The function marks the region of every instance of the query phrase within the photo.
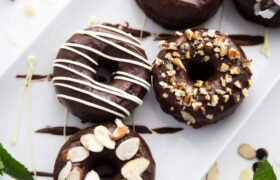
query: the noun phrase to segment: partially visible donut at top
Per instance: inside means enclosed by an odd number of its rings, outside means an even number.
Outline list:
[[[187,123],[195,128],[199,128],[208,124],[212,124],[232,114],[248,94],[248,90],[251,86],[251,77],[252,73],[249,67],[251,60],[248,59],[240,47],[233,42],[227,35],[215,30],[205,29],[199,29],[195,30],[187,29],[183,33],[177,32],[177,37],[171,40],[159,42],[160,51],[154,63],[152,71],[153,79],[153,85],[157,99],[163,111],[171,115],[179,121]]]
[[[280,25],[280,1],[278,0],[234,0],[236,6],[241,15],[244,17],[248,20],[261,24],[267,27],[279,27]]]
[[[218,8],[222,2],[222,0],[136,0],[138,4],[146,14],[148,17],[152,18],[155,22],[168,29],[176,29],[174,30],[182,29],[194,26],[202,23],[209,19],[213,15],[214,15]]]
[[[150,77],[151,65],[147,59],[145,52],[138,39],[129,34],[110,26],[109,25],[95,25],[87,29],[78,31],[65,43],[61,45],[57,56],[53,63],[53,81],[59,101],[66,106],[68,110],[84,122],[93,122],[97,123],[104,122],[113,121],[117,118],[122,119],[128,116],[138,105],[142,105],[144,96],[150,88]]]
[[[136,133],[128,129],[128,127],[123,124],[117,119],[115,124],[111,123],[107,123],[87,128],[80,131],[73,135],[63,146],[58,154],[54,168],[54,180],[99,180],[104,178],[112,180],[121,180],[125,179],[130,180],[155,180],[155,162],[149,149],[149,148],[143,139]]]

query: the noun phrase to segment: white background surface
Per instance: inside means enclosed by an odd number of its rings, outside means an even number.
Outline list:
[[[12,2],[8,0],[2,0],[0,3],[0,44],[1,58],[0,75],[13,62],[24,49],[29,44],[32,42],[64,6],[67,2],[67,0],[33,0],[35,1],[27,0],[16,0]],[[240,133],[235,138],[217,161],[220,169],[220,179],[233,180],[239,179],[239,175],[242,170],[247,167],[250,167],[254,161],[249,162],[240,158],[236,152],[237,148],[240,143],[249,143],[256,147],[264,147],[268,149],[271,155],[271,162],[275,163],[275,159],[280,157],[280,145],[279,141],[280,137],[279,124],[280,126],[279,117],[279,108],[278,103],[280,99],[279,93],[280,89],[280,85],[279,83],[264,102],[258,109],[257,113],[254,114],[242,129]],[[36,3],[36,15],[33,17],[27,17],[24,13],[24,7],[30,3]],[[15,41],[17,44],[12,44],[8,39]],[[279,167],[275,170],[279,172]]]

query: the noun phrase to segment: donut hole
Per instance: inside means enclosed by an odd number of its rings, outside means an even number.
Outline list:
[[[117,170],[116,166],[114,166],[106,164],[103,164],[101,165],[96,168],[96,171],[102,179],[103,180],[109,180],[113,178],[111,177],[114,177],[117,173],[116,168]]]
[[[210,81],[209,80],[214,77],[216,71],[215,67],[210,61],[206,62],[202,62],[197,60],[191,60],[193,61],[189,61],[188,65],[187,63],[188,74],[190,78],[193,82],[196,82],[198,80],[206,81],[206,80]]]
[[[114,72],[116,72],[117,68],[114,63],[107,63],[111,61],[103,59],[99,61],[99,65],[95,68],[96,72],[96,75],[95,80],[101,83],[105,84],[109,83],[112,79]]]

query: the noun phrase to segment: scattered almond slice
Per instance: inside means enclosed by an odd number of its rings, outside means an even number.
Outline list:
[[[110,138],[112,135],[110,131],[105,126],[99,125],[101,126],[97,126],[94,130],[95,137],[96,137],[99,142],[100,143],[104,146],[109,149],[115,149],[115,145],[116,145],[115,141],[114,141]]]
[[[124,141],[118,146],[116,150],[116,154],[119,159],[123,161],[128,160],[129,160],[135,156],[139,149],[140,141],[140,139],[138,138],[131,138],[129,139]]]
[[[70,173],[68,177],[67,176],[66,180],[81,180],[83,175],[83,173],[82,169],[78,168],[80,167],[75,167]]]
[[[85,178],[85,180],[100,180],[100,178],[98,174],[93,170],[92,170],[89,172],[88,173]]]
[[[239,155],[245,159],[250,160],[254,159],[255,157],[256,159],[256,151],[251,145],[247,144],[241,144],[238,149],[238,151]]]
[[[110,135],[110,138],[114,140],[118,140],[120,139],[129,133],[129,128],[126,126],[122,126],[124,127],[119,127],[115,129],[112,135]]]
[[[207,178],[205,179],[210,180],[218,180],[219,174],[219,170],[216,162],[210,169],[207,174]]]
[[[78,147],[73,147],[67,150],[66,153],[66,159],[71,161],[72,162],[80,162],[84,160],[89,157],[89,151],[83,147],[81,146],[76,146]]]
[[[148,159],[144,158],[139,158],[131,160],[124,165],[121,169],[121,173],[123,177],[127,179],[131,179],[132,180],[132,177],[139,176],[147,169],[150,163],[150,161]],[[142,179],[141,176],[140,178]]]
[[[27,4],[24,9],[25,14],[28,16],[34,16],[36,13],[36,8],[35,4],[31,3],[29,4]]]
[[[58,176],[58,180],[64,180],[68,177],[71,172],[72,166],[72,164],[69,160],[66,164],[61,170]]]
[[[247,168],[248,169],[243,170],[240,176],[240,180],[253,180],[254,173],[253,172],[251,169]]]
[[[101,152],[104,148],[104,146],[100,143],[99,142],[95,136],[94,134],[89,134],[91,133],[83,135],[80,139],[81,144],[88,150],[92,152]]]

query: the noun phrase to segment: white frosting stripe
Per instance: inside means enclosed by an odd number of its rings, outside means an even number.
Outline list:
[[[61,94],[57,94],[57,97],[60,98],[66,99],[68,100],[77,102],[84,105],[92,107],[98,109],[108,112],[122,118],[124,118],[126,117],[121,114],[117,112],[99,105],[91,103],[92,102],[85,101],[79,98],[77,98],[70,96]]]
[[[146,85],[143,83],[133,79],[127,77],[121,76],[116,76],[112,79],[117,79],[131,82],[135,84],[139,85],[143,87],[148,91],[151,89]]]
[[[152,68],[152,67],[145,64],[141,62],[134,61],[127,59],[119,58],[115,57],[105,54],[102,52],[87,46],[79,44],[71,43],[64,43],[65,46],[67,46],[79,48],[87,50],[103,57],[104,58],[115,61],[120,62],[132,64],[137,65],[149,70],[150,72]]]
[[[86,94],[93,97],[106,103],[110,105],[115,107],[116,108],[121,110],[122,111],[128,116],[130,115],[130,112],[128,110],[121,106],[107,99],[93,93],[73,86],[62,83],[54,83],[54,86],[58,86],[74,90],[75,91],[85,94]]]
[[[53,82],[58,81],[68,81],[80,84],[85,86],[89,86],[91,88],[104,92],[115,95],[122,98],[132,101],[139,105],[142,105],[143,103],[144,102],[140,99],[134,99],[134,97],[129,97],[119,93],[102,88],[94,85],[88,82],[72,78],[66,77],[54,77],[52,80]]]
[[[122,71],[118,71],[114,73],[117,74],[127,76],[134,79],[139,81],[145,84],[149,87],[151,87],[151,84],[145,80],[141,78],[139,78],[139,77],[129,73]]]
[[[273,1],[277,4],[267,9],[263,10],[261,10],[261,2],[265,0],[256,0],[255,7],[254,5],[255,15],[257,16],[259,15],[266,19],[270,19],[274,17],[280,10],[280,5],[279,0],[275,0]]]
[[[130,34],[122,31],[116,28],[111,27],[99,24],[95,25],[91,27],[98,27],[108,30],[118,33],[122,35],[130,38],[134,40],[138,43],[140,44],[141,42],[136,38]]]
[[[69,60],[65,59],[57,59],[53,61],[55,62],[53,63],[66,63],[78,66],[88,70],[95,74],[96,74],[96,71],[92,68],[91,67],[86,65],[79,62]]]
[[[78,31],[79,34],[83,34],[88,35],[103,42],[115,47],[116,48],[123,51],[124,52],[125,52],[141,60],[147,64],[151,66],[151,63],[146,59],[142,56],[126,48],[115,43],[111,41],[98,36],[91,31],[87,31],[81,30],[83,31]]]
[[[96,61],[86,54],[73,48],[65,46],[62,45],[60,48],[63,49],[70,51],[79,55],[83,57],[91,62],[96,65],[98,65],[98,63]]]

